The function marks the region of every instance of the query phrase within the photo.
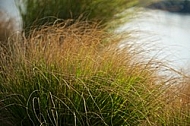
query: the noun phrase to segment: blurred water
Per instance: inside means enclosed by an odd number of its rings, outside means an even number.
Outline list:
[[[20,2],[17,0],[0,0],[0,11],[6,16],[1,17],[3,16],[0,17],[0,21],[9,21],[7,20],[12,19],[14,23],[14,29],[17,31],[21,31],[22,27],[22,20],[18,9],[15,3],[16,2]]]
[[[188,73],[190,73],[190,15],[183,15],[175,13],[165,12],[167,11],[153,10],[147,9],[143,9],[138,12],[138,14],[133,15],[133,20],[120,27],[117,31],[131,31],[133,36],[137,37],[137,43],[140,44],[148,43],[153,46],[152,47],[148,46],[144,48],[153,48],[153,52],[149,51],[147,55],[152,56],[154,55],[160,51],[159,57],[158,55],[157,58],[163,60],[167,60],[170,65],[176,69],[184,71]]]

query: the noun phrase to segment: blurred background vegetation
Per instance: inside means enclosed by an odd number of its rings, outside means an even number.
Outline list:
[[[122,12],[126,9],[130,7],[134,6],[138,4],[138,0],[111,0],[113,1],[107,0],[55,0],[23,0],[25,10],[22,5],[19,6],[23,20],[24,24],[23,29],[27,30],[33,26],[38,26],[53,22],[58,19],[72,19],[76,20],[81,19],[79,20],[97,21],[102,23],[100,24],[106,24],[114,20],[119,19],[122,17],[116,14],[118,14]]]

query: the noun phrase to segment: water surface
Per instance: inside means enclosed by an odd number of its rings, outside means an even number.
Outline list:
[[[11,19],[14,23],[14,29],[17,31],[21,31],[22,27],[22,19],[17,6],[16,7],[16,2],[18,2],[18,0],[0,0],[0,11],[6,16],[1,17],[3,16],[0,17],[0,21],[7,21]]]
[[[139,10],[138,14],[133,15],[133,20],[130,22],[128,22],[124,25],[119,28],[118,31],[131,31],[133,36],[137,37],[137,43],[141,45],[141,44],[148,43],[153,46],[146,46],[144,47],[148,49],[153,48],[154,51],[150,52],[152,51],[147,52],[149,56],[153,56],[159,53],[158,59],[168,61],[169,65],[173,67],[178,70],[181,70],[190,73],[190,19],[190,15],[184,15],[177,13],[171,13],[166,11],[156,10],[146,9],[142,9],[140,10]]]

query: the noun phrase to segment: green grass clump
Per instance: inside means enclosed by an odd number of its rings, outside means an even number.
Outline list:
[[[7,125],[52,125],[59,126],[63,125],[82,126],[100,126],[104,125],[111,126],[134,125],[140,125],[144,124],[151,125],[155,124],[157,118],[159,118],[159,113],[164,105],[163,102],[164,97],[162,81],[157,74],[157,69],[153,68],[151,62],[145,63],[134,60],[137,54],[136,50],[132,49],[132,44],[123,48],[118,48],[120,38],[100,30],[98,25],[91,23],[91,26],[86,22],[76,22],[71,25],[67,25],[68,21],[59,24],[55,24],[48,27],[46,26],[33,30],[27,38],[9,40],[10,48],[6,48],[1,47],[0,78],[0,123]]]
[[[76,19],[89,20],[95,20],[101,22],[102,24],[106,24],[112,22],[110,21],[115,20],[122,17],[118,16],[115,15],[122,12],[126,9],[133,6],[139,2],[136,0],[114,0],[110,2],[109,0],[57,0],[56,1],[50,0],[23,0],[23,2],[26,7],[25,11],[21,11],[21,13],[23,20],[24,24],[24,28],[25,30],[29,28],[31,28],[31,26],[36,26],[43,25],[47,23],[54,22],[57,18],[62,19],[73,19],[78,20]]]

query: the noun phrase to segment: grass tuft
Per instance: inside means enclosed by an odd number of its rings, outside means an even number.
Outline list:
[[[159,69],[154,67],[154,61],[152,60],[147,63],[139,58],[140,53],[139,48],[135,49],[133,45],[129,44],[122,48],[118,47],[123,38],[106,32],[100,28],[98,24],[90,22],[72,22],[68,20],[61,23],[55,23],[51,26],[45,25],[30,32],[29,36],[21,39],[9,39],[11,45],[6,48],[9,53],[1,49],[0,61],[0,123],[2,122],[6,125],[52,125],[59,126],[63,125],[82,126],[98,126],[103,125],[107,126],[138,125],[168,125],[176,123],[179,124],[188,119],[187,111],[184,111],[184,116],[178,114],[176,111],[181,110],[181,107],[175,111],[168,103],[174,95],[168,98],[170,84],[174,82],[172,79],[167,80],[159,76]],[[167,85],[164,83],[170,83]]]

